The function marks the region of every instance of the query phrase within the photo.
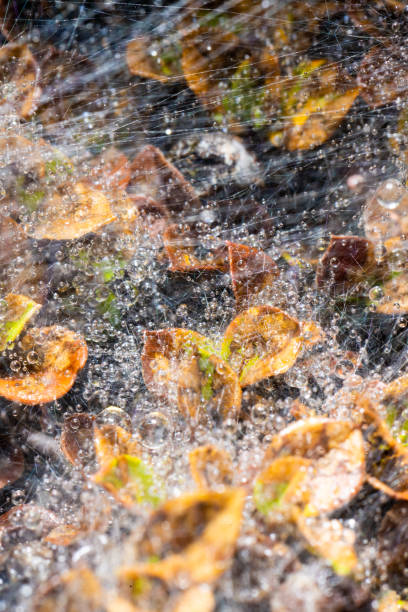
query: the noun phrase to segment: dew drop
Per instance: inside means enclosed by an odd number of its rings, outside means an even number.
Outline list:
[[[406,192],[405,188],[403,186],[397,179],[391,178],[383,182],[378,188],[376,193],[377,199],[380,205],[385,208],[391,210],[396,209],[399,205]]]
[[[141,437],[142,443],[146,448],[155,449],[161,447],[168,440],[170,432],[170,425],[166,416],[160,412],[153,412],[145,417],[142,422],[139,429]]]
[[[115,406],[108,406],[97,416],[96,421],[99,425],[117,425],[128,431],[132,431],[132,426],[130,417],[122,408]]]
[[[384,292],[382,288],[379,286],[375,286],[370,289],[369,294],[369,298],[374,301],[379,300],[384,296]]]

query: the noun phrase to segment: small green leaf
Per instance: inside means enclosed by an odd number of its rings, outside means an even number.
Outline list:
[[[215,367],[208,356],[201,352],[201,356],[199,358],[199,366],[200,370],[204,373],[205,377],[205,381],[201,387],[201,395],[204,400],[208,401],[212,398],[213,394],[213,381],[214,377]]]
[[[18,318],[6,320],[0,327],[0,351],[4,351],[7,347],[11,347],[13,343],[21,333],[27,323],[33,315],[40,307],[40,305],[33,301],[28,301],[23,311]]]
[[[275,487],[275,496],[272,498],[266,494],[264,484],[258,480],[255,484],[253,494],[255,507],[266,516],[276,509],[278,509],[281,504],[284,495],[288,487],[289,483],[285,482],[278,483]]]
[[[248,372],[251,368],[260,358],[260,356],[255,355],[255,356],[248,360],[243,368],[241,372],[240,379],[240,380],[244,380]]]
[[[103,468],[102,472],[95,475],[95,481],[103,486],[111,492],[117,494],[118,498],[125,503],[146,503],[154,507],[158,506],[164,499],[163,488],[155,476],[153,472],[140,458],[129,455],[121,455],[114,458]]]

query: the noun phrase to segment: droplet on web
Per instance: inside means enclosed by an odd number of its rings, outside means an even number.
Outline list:
[[[403,186],[397,179],[392,178],[388,179],[381,184],[377,190],[377,199],[380,205],[385,208],[391,210],[396,209],[399,205],[406,192],[405,188]]]

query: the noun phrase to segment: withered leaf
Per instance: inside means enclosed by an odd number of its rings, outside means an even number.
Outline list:
[[[123,454],[105,459],[98,472],[93,475],[92,480],[103,487],[116,498],[119,502],[128,507],[132,507],[135,504],[145,503],[151,506],[156,507],[163,499],[162,485],[154,474],[151,468],[144,463],[139,457]]]
[[[227,268],[227,248],[223,241],[212,235],[210,228],[203,230],[203,228],[197,229],[196,224],[172,224],[166,228],[163,234],[163,242],[165,251],[170,261],[170,270],[175,271],[187,272],[199,270],[216,270],[225,271]]]
[[[282,116],[269,136],[270,141],[277,146],[284,145],[289,151],[307,149],[318,146],[330,138],[348,112],[360,92],[353,82],[342,74],[335,65],[329,64],[323,59],[302,62],[292,70],[292,75],[282,94],[281,101]]]
[[[286,521],[292,519],[293,509],[296,503],[303,501],[299,495],[299,487],[306,475],[308,469],[311,464],[311,460],[298,456],[286,455],[288,456],[279,457],[272,461],[257,477],[255,481],[253,494],[255,507],[270,520],[274,522]]]
[[[10,84],[15,90],[8,95],[2,98],[0,105],[15,106],[18,114],[21,118],[26,119],[30,117],[36,109],[41,94],[41,90],[38,83],[39,77],[39,67],[27,45],[18,43],[10,43],[1,47],[0,52],[0,69],[1,81]]]
[[[230,455],[224,450],[217,447],[211,444],[198,447],[189,453],[190,470],[193,478],[198,487],[206,489],[212,489],[221,486],[229,486],[232,484],[233,468]]]
[[[241,489],[229,489],[223,492],[199,491],[195,493],[182,495],[175,499],[165,502],[153,515],[146,528],[145,534],[140,546],[140,554],[145,557],[158,557],[158,561],[151,563],[138,563],[133,566],[122,567],[119,572],[121,579],[127,581],[140,577],[144,573],[159,578],[170,584],[175,583],[182,578],[184,585],[213,582],[227,569],[233,556],[236,543],[240,530],[245,492]]]
[[[94,432],[94,425],[95,417],[87,413],[75,413],[65,418],[60,444],[62,451],[67,459],[75,466],[85,466],[91,459],[93,454]]]
[[[146,36],[142,36],[129,42],[126,49],[126,59],[129,70],[132,74],[142,77],[157,80],[164,83],[171,79],[179,78],[182,74],[180,62],[181,56],[181,50],[177,42],[168,42],[168,45],[164,39],[158,43]]]
[[[128,196],[140,214],[141,218],[143,221],[143,226],[153,240],[162,235],[170,219],[170,214],[165,205],[157,202],[150,197],[143,194],[136,194],[128,193]]]
[[[407,387],[407,376],[402,376],[383,388],[379,404],[375,404],[370,398],[363,396],[359,403],[363,418],[363,431],[366,444],[367,480],[374,487],[384,492],[391,497],[403,500],[408,500],[408,451],[405,434],[403,413]]]
[[[37,239],[62,240],[73,240],[95,231],[115,220],[115,216],[111,210],[109,201],[101,191],[91,188],[84,183],[75,183],[65,196],[57,192],[47,200],[33,216],[33,218],[27,226],[27,233]]]
[[[399,96],[404,96],[408,88],[408,71],[406,58],[399,47],[390,45],[373,47],[365,57],[360,66],[357,80],[361,91],[361,95],[365,101],[372,109],[390,103]]]
[[[337,520],[331,520],[319,518],[307,518],[301,512],[297,512],[297,516],[296,523],[299,530],[306,541],[308,546],[313,553],[318,555],[327,560],[338,575],[347,575],[356,569],[358,561],[354,546],[355,536],[354,532],[350,529],[345,528],[341,522]]]
[[[200,203],[195,191],[173,164],[168,161],[160,150],[151,145],[147,145],[140,151],[131,164],[131,179],[128,188],[129,194],[143,194],[150,197],[157,202],[162,205],[171,213],[185,213],[189,211],[200,207]]]
[[[69,570],[58,576],[56,576],[41,586],[36,595],[33,604],[33,608],[34,612],[54,612],[57,610],[71,611],[76,610],[87,610],[87,612],[99,612],[103,604],[103,594],[101,586],[99,582],[91,571],[86,567],[82,567],[78,569]]]
[[[160,397],[177,401],[180,410],[185,417],[198,418],[202,412],[213,411],[225,418],[238,415],[241,404],[241,391],[237,376],[225,362],[217,355],[214,347],[208,339],[193,331],[182,329],[167,329],[156,331],[146,331],[144,348],[141,357],[144,381],[149,390]]]
[[[131,433],[118,425],[110,424],[105,424],[94,428],[94,442],[96,458],[101,466],[106,462],[117,456],[125,454],[132,455],[137,455],[141,452],[138,443],[132,437]]]
[[[74,383],[78,372],[85,364],[87,357],[87,346],[81,336],[67,329],[57,326],[39,328],[33,328],[21,339],[21,349],[24,354],[31,352],[36,354],[39,362],[37,368],[25,375],[17,375],[0,379],[0,396],[13,401],[29,405],[41,404],[53,401],[66,394]]]
[[[239,308],[249,304],[256,296],[261,291],[265,288],[271,286],[279,275],[279,270],[275,262],[265,253],[257,249],[245,245],[229,242],[227,242],[228,248],[229,263],[233,289],[236,302]]]
[[[96,157],[91,160],[90,164],[91,168],[85,179],[89,181],[98,189],[105,191],[110,191],[120,189],[126,189],[131,177],[130,163],[126,155],[116,148],[112,146]]]
[[[264,460],[266,464],[271,461],[288,456],[300,457],[311,462],[295,488],[299,497],[296,502],[307,516],[316,516],[320,514],[329,512],[347,503],[359,490],[364,482],[365,470],[363,439],[360,430],[355,428],[354,424],[344,421],[336,421],[325,418],[311,418],[292,424],[275,436],[268,448]]]
[[[335,294],[344,293],[350,288],[357,287],[359,283],[366,279],[367,275],[375,269],[376,265],[374,250],[374,246],[370,240],[357,236],[332,236],[330,243],[319,263],[316,275],[316,280],[317,286],[321,288],[328,287],[331,293]]]
[[[213,591],[207,585],[203,584],[192,587],[188,589],[177,599],[173,612],[211,612],[215,609],[216,603]]]
[[[4,351],[7,347],[11,347],[29,321],[31,320],[42,306],[24,295],[9,293],[4,299],[3,304],[5,307],[3,311],[0,299],[0,351]]]
[[[263,305],[249,308],[237,316],[230,324],[225,332],[221,352],[222,357],[228,361],[232,369],[238,373],[240,384],[244,387],[268,377],[284,373],[294,364],[301,350],[303,342],[301,334],[301,328],[298,321],[279,309],[268,305]]]
[[[380,300],[375,305],[376,311],[382,314],[391,315],[400,315],[408,313],[408,275],[406,272],[402,272],[391,278],[386,280],[382,286],[382,290],[383,294]]]

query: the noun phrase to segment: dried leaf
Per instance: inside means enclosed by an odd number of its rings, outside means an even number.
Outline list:
[[[408,449],[395,438],[386,422],[372,402],[368,397],[362,396],[359,401],[360,414],[366,447],[366,479],[373,487],[382,491],[391,497],[403,500],[408,500]],[[389,415],[391,423],[393,414],[392,408]]]
[[[114,597],[106,603],[106,612],[153,612],[152,609],[146,610],[139,607],[135,607],[131,602],[126,599],[122,597]]]
[[[100,497],[95,499],[95,505],[91,507],[87,506],[81,506],[75,517],[71,516],[71,520],[75,518],[75,524],[64,523],[56,526],[44,537],[44,542],[60,546],[69,546],[96,531],[101,533],[106,531],[110,523],[111,511],[111,505]]]
[[[284,373],[293,366],[301,350],[303,344],[300,325],[296,320],[277,308],[270,306],[264,305],[262,306],[252,307],[238,315],[230,324],[225,332],[221,352],[222,357],[227,360],[232,368],[238,375],[241,386],[244,387],[268,377]]]
[[[406,272],[402,272],[384,282],[382,286],[382,291],[383,295],[379,301],[375,303],[375,310],[381,314],[392,315],[400,315],[408,313],[408,275]]]
[[[365,101],[372,109],[392,102],[399,96],[404,96],[408,88],[408,72],[406,58],[400,47],[388,45],[384,47],[380,46],[373,47],[364,58],[360,66],[357,80],[361,91],[361,95]]]
[[[173,164],[166,159],[161,151],[152,145],[148,145],[140,151],[131,164],[131,178],[128,189],[130,194],[143,194],[150,197],[160,205],[164,206],[170,213],[186,213],[201,206],[195,191]]]
[[[126,49],[126,57],[127,65],[131,74],[146,78],[157,80],[164,83],[170,80],[178,79],[182,74],[180,62],[181,56],[181,49],[177,42],[172,43],[163,39],[157,42],[146,36],[142,36],[129,42]]]
[[[317,518],[307,518],[300,512],[298,512],[296,521],[298,529],[307,542],[308,546],[312,552],[327,560],[337,574],[343,576],[350,574],[357,566],[358,561],[354,546],[355,536],[353,531],[344,527],[340,521]]]
[[[94,428],[94,442],[96,458],[101,466],[106,462],[120,455],[137,455],[141,452],[138,443],[132,437],[131,433],[118,425],[106,424],[102,426]]]
[[[0,515],[0,540],[3,547],[7,548],[6,537],[9,545],[15,546],[18,541],[26,542],[34,533],[36,538],[44,536],[58,524],[58,519],[56,515],[46,508],[29,503],[30,504],[21,504],[13,507],[7,512]]]
[[[174,271],[187,272],[199,270],[215,270],[226,271],[228,266],[227,261],[227,250],[225,244],[210,233],[210,228],[204,231],[201,224],[198,230],[195,224],[172,224],[166,228],[163,234],[163,242],[165,251],[170,261],[170,270]]]
[[[60,443],[62,451],[67,459],[75,466],[84,466],[89,463],[93,456],[94,432],[94,425],[95,417],[87,413],[75,413],[65,417],[63,429]]]
[[[112,191],[126,189],[131,177],[131,170],[129,161],[126,156],[119,150],[112,146],[108,148],[102,153],[91,160],[91,167],[90,172],[86,175],[86,180],[90,181],[96,188],[105,191]]]
[[[213,445],[209,444],[210,445],[200,446],[189,453],[189,458],[190,468],[193,479],[199,488],[208,489],[212,489],[218,487],[230,486],[232,484],[233,468],[230,455],[225,451]]]
[[[33,215],[33,219],[27,226],[27,233],[34,238],[38,239],[61,240],[71,240],[79,238],[89,233],[94,232],[115,220],[115,216],[112,212],[108,200],[102,192],[91,188],[84,183],[76,183],[65,197],[59,193],[55,193],[51,198],[47,200],[39,211]]]
[[[127,194],[136,208],[138,210],[143,221],[143,227],[149,234],[153,241],[163,234],[166,227],[170,219],[170,214],[166,207],[147,196],[142,194],[137,195],[131,194]]]
[[[286,146],[289,151],[309,149],[320,145],[330,138],[343,120],[352,106],[359,93],[358,88],[352,88],[341,94],[334,92],[320,95],[309,99],[296,113],[286,131]]]
[[[59,576],[56,576],[40,587],[34,599],[33,612],[51,612],[62,611],[70,612],[76,610],[85,610],[88,612],[99,612],[103,606],[104,599],[102,589],[99,582],[91,571],[86,567],[70,570],[65,572]]]
[[[182,39],[182,66],[185,78],[189,86],[204,105],[214,112],[215,120],[221,123],[224,116],[234,131],[241,131],[244,127],[252,126],[258,129],[265,126],[277,107],[280,89],[280,71],[278,58],[272,46],[252,45],[230,28],[210,28],[204,22],[203,25],[193,26]],[[209,44],[211,48],[211,54],[207,53]]]
[[[275,262],[268,255],[257,249],[245,245],[227,242],[232,285],[237,306],[241,308],[253,301],[257,294],[267,287],[272,286],[274,282],[279,275],[279,270]]]
[[[11,346],[21,333],[26,325],[35,315],[40,310],[41,305],[35,302],[26,296],[17,294],[8,294],[4,299],[3,303],[5,310],[0,313],[0,352]]]
[[[72,525],[67,524],[65,525],[60,525],[51,530],[48,534],[43,540],[48,543],[53,545],[64,546],[68,546],[72,544],[84,536],[84,532],[80,527],[76,527]]]
[[[198,418],[201,412],[213,411],[225,418],[238,415],[241,404],[241,390],[236,375],[224,361],[216,355],[215,349],[207,338],[193,331],[182,329],[169,329],[157,331],[146,331],[144,348],[141,357],[144,380],[150,391],[162,398],[177,401],[182,414],[186,417]]]
[[[132,507],[135,503],[139,504],[144,503],[156,507],[163,499],[162,485],[151,469],[137,457],[124,454],[103,461],[100,469],[92,478],[93,481],[103,487],[116,498],[119,502],[128,507]]]
[[[186,590],[178,599],[174,607],[173,612],[212,612],[214,611],[216,604],[215,598],[212,589],[205,584],[192,587]]]
[[[140,546],[140,553],[147,558],[155,558],[154,562],[141,563],[128,567],[122,567],[119,572],[121,579],[128,582],[144,575],[160,578],[171,585],[182,579],[183,589],[191,584],[212,583],[229,567],[240,530],[245,492],[241,489],[229,489],[221,493],[205,491],[182,495],[175,499],[166,502],[155,512],[146,528],[145,534]]]
[[[10,94],[1,100],[1,104],[6,107],[10,106],[15,107],[20,117],[27,120],[36,110],[41,93],[41,90],[38,84],[39,76],[39,67],[27,45],[18,43],[10,43],[1,47],[0,52],[0,69],[1,81],[10,84],[13,90]]]
[[[298,495],[297,504],[302,506],[302,511],[308,516],[316,516],[320,514],[330,512],[346,504],[360,489],[364,481],[365,473],[363,438],[359,429],[355,429],[351,423],[344,421],[334,421],[324,418],[311,418],[291,424],[274,438],[266,451],[265,462],[288,456],[293,456],[308,460],[310,464],[299,482],[295,485],[291,483],[291,495]]]
[[[316,275],[316,280],[317,286],[321,288],[328,287],[332,294],[344,293],[351,288],[358,287],[358,284],[365,280],[370,273],[376,268],[376,263],[374,251],[374,245],[367,239],[357,236],[332,236],[330,243],[319,263]]]
[[[21,342],[21,349],[26,354],[30,353],[40,361],[38,368],[24,376],[15,376],[0,379],[0,396],[13,401],[29,405],[41,404],[53,401],[66,394],[74,383],[78,372],[85,364],[87,357],[87,347],[85,341],[77,334],[67,329],[57,326],[39,328],[32,328],[23,338]]]
[[[367,238],[377,243],[384,243],[389,251],[395,250],[401,240],[401,237],[408,233],[408,191],[400,182],[395,179],[388,179],[380,184],[374,193],[369,197],[363,210],[363,215],[364,231]]]
[[[290,79],[282,94],[281,105],[281,116],[269,137],[270,141],[277,146],[284,145],[289,151],[313,148],[325,142],[335,131],[351,107],[359,93],[353,82],[340,72],[334,64],[329,64],[323,59],[304,61],[294,68]]]
[[[382,595],[378,602],[377,608],[378,612],[400,612],[408,610],[408,602],[401,599],[395,591],[388,591]]]
[[[255,507],[270,520],[274,522],[286,521],[292,519],[293,509],[294,505],[302,501],[301,494],[299,497],[299,489],[310,465],[311,461],[302,457],[287,455],[289,456],[279,457],[270,463],[255,480],[253,495]]]

